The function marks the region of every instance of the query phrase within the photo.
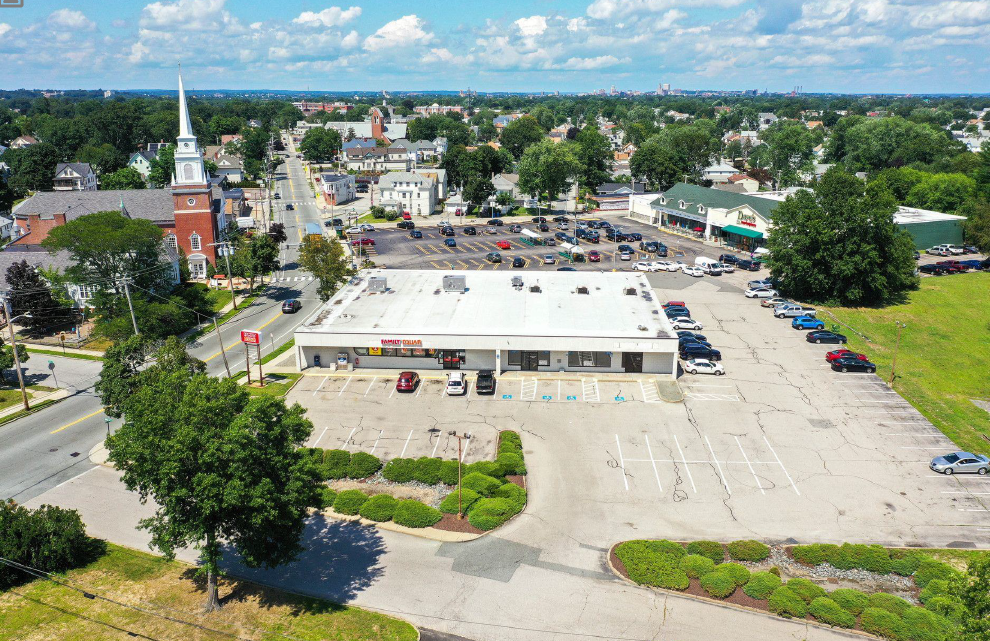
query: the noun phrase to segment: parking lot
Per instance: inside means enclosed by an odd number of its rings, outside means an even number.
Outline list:
[[[989,543],[990,480],[980,476],[938,476],[927,469],[932,456],[956,449],[942,434],[873,374],[832,372],[823,355],[834,346],[807,344],[803,334],[722,280],[686,278],[683,288],[656,290],[660,299],[685,299],[712,345],[721,350],[726,376],[681,375],[684,403],[663,402],[648,376],[628,381],[609,380],[608,376],[575,376],[558,380],[514,372],[499,379],[496,395],[479,397],[471,387],[466,397],[444,397],[442,372],[431,373],[415,394],[394,392],[394,375],[306,376],[289,398],[309,407],[315,429],[310,444],[373,452],[377,456],[458,456],[448,430],[471,433],[464,461],[493,457],[497,429],[520,430],[530,468],[531,512],[547,522],[546,536],[572,535],[575,541],[604,543],[637,536],[730,539],[750,536],[805,541],[875,541],[893,544],[968,545]],[[650,281],[664,285],[669,274],[652,274]]]

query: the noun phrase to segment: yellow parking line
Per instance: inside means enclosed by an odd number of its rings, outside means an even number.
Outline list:
[[[446,246],[444,246],[444,248],[447,252],[451,253],[455,253],[453,248]]]
[[[105,410],[101,409],[76,420],[69,423],[61,427],[50,432],[50,434],[54,434],[58,433],[83,421],[104,412]]]
[[[468,269],[468,265],[463,261],[459,260],[457,262],[461,269]]]
[[[429,255],[431,253],[422,246],[418,245],[417,244],[416,249],[420,251],[425,255]]]
[[[442,267],[435,262],[434,261],[430,261],[430,264],[436,269],[442,269]]]
[[[444,261],[447,265],[447,269],[454,269],[453,263],[452,263],[449,261]]]

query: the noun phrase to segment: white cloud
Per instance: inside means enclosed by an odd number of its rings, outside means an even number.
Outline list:
[[[319,12],[305,11],[292,21],[294,23],[312,27],[331,27],[340,26],[349,22],[359,17],[363,10],[357,6],[352,6],[345,10],[339,7],[333,6],[325,9]]]
[[[588,28],[588,22],[586,19],[578,17],[580,18],[574,18],[567,21],[567,30],[571,32],[577,32]]]
[[[208,31],[217,32],[223,30],[229,33],[240,29],[240,22],[224,8],[226,0],[177,0],[173,1],[161,0],[147,5],[143,8],[140,21],[141,27],[170,30],[197,31]]]
[[[371,51],[402,47],[419,44],[428,44],[434,40],[434,33],[426,31],[426,22],[414,14],[402,17],[385,24],[372,35],[367,37],[364,41],[364,49]]]
[[[660,13],[675,7],[701,6],[726,8],[740,5],[746,0],[595,0],[586,9],[587,15],[593,18],[605,20],[613,18],[622,18],[630,16],[638,17],[645,13]]]
[[[341,41],[341,47],[347,49],[352,49],[358,46],[360,41],[360,34],[355,30],[353,30],[345,36]]]
[[[834,64],[835,60],[832,56],[825,54],[813,54],[809,55],[784,55],[776,56],[767,63],[769,66],[786,67],[810,67],[830,65]]]
[[[525,37],[530,37],[542,35],[547,29],[547,22],[546,17],[537,15],[525,18],[520,18],[513,23],[518,29],[521,35]]]
[[[150,48],[139,42],[134,42],[130,48],[130,52],[127,56],[127,60],[133,64],[139,64],[143,62],[151,51]]]
[[[468,64],[474,61],[474,56],[470,54],[463,56],[454,55],[448,48],[442,47],[440,48],[434,48],[422,56],[421,62],[425,64],[440,64],[455,65],[459,66]]]
[[[990,22],[990,0],[974,1],[953,0],[923,7],[916,12],[911,21],[911,26],[921,29],[929,29],[946,26],[972,26]]]
[[[63,8],[52,13],[47,19],[47,23],[51,28],[84,31],[93,31],[97,25],[80,11],[67,9]]]
[[[6,34],[12,30],[12,28],[10,24],[4,23],[0,23],[0,37],[4,36]]]
[[[600,69],[617,65],[631,62],[631,58],[627,57],[620,59],[612,55],[605,55],[592,58],[586,58],[572,57],[560,66],[560,68],[572,70],[587,70]]]

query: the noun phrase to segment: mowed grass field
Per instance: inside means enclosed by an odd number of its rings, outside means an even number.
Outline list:
[[[0,593],[0,640],[7,641],[111,641],[136,638],[163,640],[217,641],[235,639],[265,641],[292,639],[301,641],[333,639],[339,641],[413,641],[418,637],[415,628],[408,623],[376,613],[285,593],[248,582],[222,579],[220,584],[221,610],[210,614],[202,614],[203,596],[202,585],[193,580],[194,568],[178,562],[168,562],[149,554],[110,545],[103,557],[83,568],[68,572],[61,580],[89,591],[95,595],[141,608],[144,612],[113,603],[101,598],[89,599],[79,592],[46,580],[37,580]],[[177,619],[194,625],[172,621],[165,617]]]
[[[889,381],[897,336],[897,320],[908,325],[902,331],[897,361],[894,388],[927,418],[962,449],[990,455],[990,413],[974,404],[972,400],[990,401],[990,273],[975,272],[950,276],[922,278],[920,290],[910,293],[908,303],[878,309],[866,308],[824,308],[833,313],[837,319],[868,338],[863,338],[845,329],[841,331],[849,337],[848,348],[865,353],[878,366],[877,375]]]

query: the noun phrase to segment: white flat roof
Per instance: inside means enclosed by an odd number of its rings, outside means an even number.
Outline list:
[[[913,224],[939,221],[960,220],[965,220],[964,216],[953,215],[934,211],[926,210],[903,206],[899,206],[898,211],[893,214],[893,222],[900,225],[907,224]]]
[[[363,270],[296,330],[297,334],[335,334],[488,336],[620,338],[645,340],[676,337],[656,295],[643,273],[581,272],[516,272],[510,269],[494,271],[460,270]],[[465,276],[467,289],[464,293],[443,291],[444,275]],[[385,277],[388,291],[381,293],[368,291],[371,276]],[[524,286],[516,289],[511,282],[514,276],[521,278]],[[579,287],[587,287],[588,294],[577,293]],[[529,290],[534,285],[541,287],[539,293]],[[625,293],[628,288],[635,289],[635,296]]]

